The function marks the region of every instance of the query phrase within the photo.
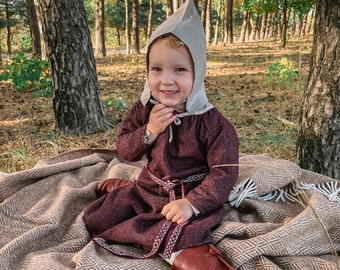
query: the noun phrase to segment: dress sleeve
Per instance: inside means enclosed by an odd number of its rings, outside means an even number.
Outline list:
[[[239,144],[236,132],[233,126],[222,116],[215,119],[210,119],[201,127],[200,136],[203,137],[203,147],[205,147],[207,156],[207,163],[209,167],[209,172],[202,181],[202,183],[188,193],[186,197],[191,203],[202,215],[213,211],[222,206],[226,202],[231,191],[238,177],[238,161],[239,157],[238,148]]]
[[[151,146],[150,144],[146,144],[145,142],[146,126],[148,118],[148,114],[147,111],[140,101],[137,101],[132,107],[122,124],[117,138],[116,144],[116,148],[119,155],[124,159],[130,161],[137,161],[141,159],[147,152]]]

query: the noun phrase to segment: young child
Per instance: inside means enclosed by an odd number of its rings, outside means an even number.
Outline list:
[[[232,269],[215,247],[211,246],[212,238],[211,230],[222,220],[224,212],[223,205],[226,201],[238,176],[238,139],[233,127],[208,101],[205,91],[204,82],[206,70],[206,50],[205,35],[196,8],[191,0],[187,0],[177,11],[155,30],[150,39],[146,57],[147,67],[147,79],[141,98],[132,107],[122,125],[116,144],[118,155],[129,161],[139,161],[145,154],[148,162],[136,181],[128,184],[120,179],[110,179],[99,184],[97,192],[103,195],[85,209],[84,219],[88,229],[97,244],[117,255],[138,258],[146,258],[158,253],[172,264],[172,269]],[[142,247],[148,253],[138,254],[125,250],[115,248],[109,243],[118,243]],[[215,166],[224,164],[230,166]]]

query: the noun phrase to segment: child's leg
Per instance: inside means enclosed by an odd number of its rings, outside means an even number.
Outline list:
[[[205,270],[209,269],[220,270],[235,270],[226,260],[218,249],[211,244],[205,244],[195,247],[187,248],[177,253],[173,261],[171,262],[172,266],[172,270]]]
[[[96,190],[97,196],[99,197],[106,194],[119,187],[128,185],[132,183],[133,183],[134,180],[128,180],[120,178],[111,178],[104,181],[98,183]]]

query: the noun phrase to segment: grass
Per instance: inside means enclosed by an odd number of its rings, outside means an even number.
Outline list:
[[[285,49],[280,49],[279,42],[270,41],[252,42],[241,44],[236,43],[224,46],[212,46],[208,48],[208,68],[206,80],[207,95],[211,103],[216,107],[235,125],[240,141],[240,152],[248,154],[268,153],[275,158],[281,158],[296,161],[296,142],[303,91],[309,68],[309,61],[312,42],[310,37],[303,40],[290,40]],[[72,136],[56,133],[54,129],[54,116],[51,97],[40,97],[27,90],[19,92],[14,90],[10,82],[0,82],[0,91],[1,95],[0,104],[0,171],[7,172],[12,172],[30,168],[40,160],[71,150],[83,148],[113,148],[118,128],[129,108],[139,97],[144,85],[145,71],[145,64],[144,55],[126,55],[112,48],[106,58],[96,58],[96,63],[102,100],[106,106],[107,119],[114,127],[110,130],[86,136]],[[274,81],[269,82],[267,77],[268,67],[281,60],[284,56],[288,59],[302,72],[287,85],[280,84]],[[117,105],[120,96],[125,101],[126,107]]]

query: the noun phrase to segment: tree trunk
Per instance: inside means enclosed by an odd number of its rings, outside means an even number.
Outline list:
[[[40,36],[41,55],[41,58],[45,60],[48,58],[47,55],[47,47],[45,42],[44,35],[42,28],[42,12],[38,2],[40,0],[34,0],[35,9],[37,18],[38,25]]]
[[[131,48],[130,37],[130,33],[129,16],[129,1],[127,0],[125,0],[125,30],[126,48],[126,54],[130,54]]]
[[[299,134],[298,139],[298,153],[299,163],[301,167],[340,180],[340,86],[339,82],[340,78],[340,55],[339,51],[340,45],[339,39],[340,35],[340,26],[338,18],[338,12],[340,8],[340,1],[324,0],[316,2],[313,46],[311,63],[307,88],[304,96]]]
[[[239,40],[240,43],[244,43],[246,39],[248,23],[249,12],[248,11],[244,11],[242,12],[243,18],[243,19],[241,31],[240,35]]]
[[[106,56],[105,35],[105,19],[104,4],[104,0],[95,0],[95,55],[99,57],[104,57]]]
[[[232,44],[233,42],[233,0],[227,0],[226,15],[226,32],[227,44]]]
[[[147,37],[147,41],[148,41],[152,33],[153,21],[153,12],[154,4],[153,0],[150,0],[149,3],[149,13],[148,20]]]
[[[252,15],[251,11],[249,12],[247,12],[246,23],[246,31],[245,35],[246,41],[249,41],[250,40],[251,28],[250,17],[251,19]]]
[[[305,36],[306,32],[307,22],[308,14],[304,14],[301,19],[301,29],[299,35],[299,36],[303,38]]]
[[[271,36],[269,37],[276,38],[278,36],[278,32],[279,26],[278,28],[279,24],[279,21],[277,17],[277,13],[275,12],[273,15],[272,19],[272,23]]]
[[[213,44],[216,45],[218,44],[219,35],[219,31],[221,18],[223,2],[223,0],[219,0],[219,4],[218,13],[215,26],[214,37]]]
[[[207,45],[210,45],[211,43],[211,0],[205,0],[207,1],[206,14],[206,22],[205,26],[206,38]]]
[[[207,7],[208,0],[203,0],[202,5],[201,20],[204,30],[206,26]]]
[[[283,3],[282,19],[282,23],[281,40],[281,47],[284,48],[286,47],[287,28],[287,0],[284,0]]]
[[[309,24],[308,22],[307,34],[310,34],[312,32],[312,28],[314,20],[315,7],[314,7],[311,12],[310,17]]]
[[[34,3],[34,0],[26,0],[26,2],[29,18],[30,30],[32,42],[33,55],[41,55],[41,49],[40,34],[38,22],[37,15]]]
[[[262,15],[262,19],[260,38],[262,40],[266,38],[267,29],[268,23],[268,13],[266,13]]]
[[[171,16],[174,12],[173,0],[167,0],[167,4],[166,15],[167,18]]]
[[[259,19],[260,17],[257,13],[256,16],[253,20],[253,18],[250,19],[251,26],[252,28],[250,36],[250,40],[252,41],[256,39],[257,37],[257,35],[259,31],[259,26],[258,28],[259,23]]]
[[[103,106],[100,99],[95,61],[90,36],[90,32],[87,24],[85,10],[82,0],[52,0],[48,1],[40,0],[39,3],[42,13],[42,27],[48,51],[48,57],[51,71],[52,85],[54,92],[53,104],[56,120],[56,129],[67,134],[88,134],[93,133],[99,130],[107,130],[109,125],[105,118],[105,114]]]
[[[139,54],[140,53],[139,34],[139,0],[132,0],[132,29],[133,35],[134,49],[135,53]]]
[[[296,35],[296,15],[295,10],[293,10],[292,21],[292,28],[291,32],[292,36]]]
[[[10,25],[9,21],[10,23],[10,18],[8,2],[6,0],[5,2],[5,9],[7,25],[6,27],[7,35],[7,40],[6,38],[7,46],[7,50],[9,55],[13,54],[12,53],[11,42],[11,29]]]

